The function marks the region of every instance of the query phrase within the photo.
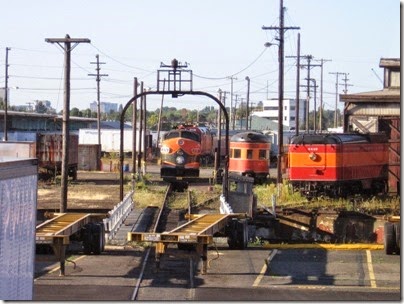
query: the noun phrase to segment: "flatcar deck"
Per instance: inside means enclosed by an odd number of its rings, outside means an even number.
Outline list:
[[[190,221],[168,232],[156,233],[148,233],[128,232],[128,241],[132,241],[139,242],[143,241],[156,243],[155,249],[156,255],[156,263],[159,264],[160,259],[160,255],[164,253],[168,244],[186,244],[195,246],[196,252],[202,257],[203,263],[202,273],[206,273],[207,269],[207,246],[213,242],[213,236],[217,233],[224,230],[230,218],[243,216],[239,214],[190,214],[189,217]]]
[[[213,235],[223,229],[226,224],[229,214],[202,214],[200,215],[191,215],[192,220],[168,232],[156,233],[148,233],[128,232],[128,241],[143,241],[169,243],[178,243],[211,244]]]
[[[55,238],[62,238],[64,244],[68,244],[70,235],[74,234],[79,230],[85,225],[91,221],[91,214],[81,213],[61,213],[55,214],[55,218],[52,218],[36,227],[36,244],[53,244]]]
[[[64,275],[65,256],[65,252],[70,240],[70,236],[76,233],[88,223],[96,221],[105,216],[101,214],[83,213],[54,213],[52,218],[37,226],[36,229],[36,244],[47,244],[51,245],[60,263],[60,269],[61,275]]]

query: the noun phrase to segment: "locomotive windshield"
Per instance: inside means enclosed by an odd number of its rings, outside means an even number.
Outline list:
[[[184,138],[200,142],[200,136],[196,133],[191,131],[183,130],[176,131],[178,130],[174,131],[172,131],[166,134],[164,138],[166,139],[179,138]]]

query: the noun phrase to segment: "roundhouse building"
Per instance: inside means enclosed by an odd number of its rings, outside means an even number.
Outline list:
[[[383,90],[351,94],[346,94],[340,95],[340,101],[345,103],[344,118],[344,132],[355,131],[362,133],[370,133],[385,132],[389,139],[389,193],[400,195],[400,137],[401,132],[400,128],[401,124],[400,113],[401,98],[400,93],[400,58],[381,58],[379,66],[384,69]]]

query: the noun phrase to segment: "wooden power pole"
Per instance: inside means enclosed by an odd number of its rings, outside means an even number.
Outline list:
[[[279,27],[262,27],[263,30],[275,30],[279,31],[279,59],[278,57],[279,64],[278,99],[279,106],[278,107],[278,144],[277,167],[277,176],[278,194],[278,198],[280,194],[280,184],[282,184],[282,170],[281,172],[283,149],[283,109],[284,71],[284,32],[289,29],[294,29],[298,30],[301,27],[284,27],[284,13],[283,0],[280,0],[280,22]]]
[[[97,65],[96,69],[97,73],[95,74],[88,74],[88,76],[96,76],[97,88],[97,120],[98,140],[98,145],[100,145],[100,150],[101,148],[100,119],[101,112],[100,109],[100,85],[101,77],[106,76],[108,76],[108,74],[100,74],[100,64],[105,64],[105,62],[100,62],[99,60],[99,56],[97,53],[96,58],[96,62],[90,62],[91,64],[95,64]]]
[[[65,70],[64,73],[64,97],[63,120],[63,125],[62,129],[63,135],[63,141],[62,145],[63,149],[62,157],[61,188],[61,194],[60,211],[61,213],[66,212],[67,208],[67,199],[68,171],[69,149],[69,122],[70,100],[70,81],[71,59],[71,51],[80,43],[91,43],[90,39],[84,38],[71,38],[67,33],[65,38],[46,38],[45,41],[49,43],[57,43],[64,51]]]

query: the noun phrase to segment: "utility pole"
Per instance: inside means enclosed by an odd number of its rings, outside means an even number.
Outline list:
[[[346,94],[348,93],[348,88],[346,87],[350,86],[354,86],[352,84],[348,84],[349,78],[348,80],[347,75],[349,75],[349,73],[341,73],[344,74],[345,77],[341,80],[345,83],[340,85],[344,86],[344,88],[343,93]]]
[[[232,76],[226,77],[231,80],[231,86],[230,107],[230,126],[232,126],[233,131],[234,129],[233,112],[233,80],[237,80],[237,78]]]
[[[279,31],[279,68],[279,86],[278,97],[279,101],[278,126],[278,149],[277,174],[278,194],[278,198],[280,195],[280,186],[282,183],[282,170],[281,172],[283,149],[283,106],[284,72],[284,32],[289,29],[294,29],[298,30],[301,27],[284,27],[284,13],[283,0],[280,0],[280,22],[279,27],[262,27],[263,30],[275,30]]]
[[[247,81],[247,96],[246,101],[247,99],[246,103],[247,101],[246,108],[246,131],[248,130],[249,126],[248,119],[249,121],[249,105],[250,89],[250,79],[247,75],[245,78]]]
[[[296,79],[296,99],[295,118],[295,124],[296,124],[295,128],[295,132],[296,136],[299,135],[299,130],[300,126],[299,126],[300,106],[300,33],[298,33],[297,48],[297,61],[296,66],[297,64]]]
[[[65,38],[46,38],[45,41],[49,43],[57,43],[64,51],[64,64],[65,68],[64,73],[64,97],[63,120],[62,132],[63,132],[63,145],[61,181],[61,193],[60,212],[62,213],[66,212],[67,207],[68,177],[69,144],[69,140],[70,138],[69,134],[70,104],[70,81],[71,59],[71,51],[80,43],[91,43],[90,39],[84,38],[71,38],[67,33]],[[72,47],[72,42],[74,44]]]
[[[311,68],[317,67],[321,65],[317,64],[312,64],[311,61],[313,60],[313,56],[311,55],[303,55],[305,56],[300,56],[307,60],[307,64],[305,65],[301,65],[302,69],[303,67],[307,67],[307,82],[306,86],[307,90],[306,103],[305,120],[304,118],[305,123],[306,133],[310,132],[309,131],[309,116],[310,110],[309,112],[310,103],[309,105],[310,97],[310,74]]]
[[[156,151],[158,151],[158,156],[160,156],[160,153],[158,147],[160,140],[161,125],[162,115],[163,104],[164,98],[164,94],[162,94],[161,102],[159,112],[158,124],[157,133],[157,138]],[[163,91],[165,90],[165,86],[166,80],[165,78],[163,81]],[[198,110],[198,114],[199,116],[199,112]],[[199,117],[198,120],[199,122]]]
[[[100,124],[100,83],[101,79],[100,77],[108,76],[108,74],[100,74],[100,64],[105,64],[105,62],[99,62],[99,56],[97,53],[96,58],[96,62],[90,62],[90,64],[96,64],[97,66],[96,68],[97,74],[88,74],[88,76],[96,76],[97,88],[97,120],[98,140],[98,146],[99,144],[101,149],[101,143]]]
[[[8,66],[9,68],[8,59],[8,53],[10,49],[9,47],[6,47],[6,51],[5,68],[5,82],[4,108],[4,141],[8,141],[8,133],[7,135],[8,125],[7,123],[8,119],[8,77],[9,79],[8,72]]]
[[[311,81],[315,84],[313,85],[314,91],[314,111],[313,128],[315,134],[316,132],[316,97],[317,87],[316,80],[313,78],[311,78],[310,81]]]
[[[320,100],[320,105],[319,122],[319,128],[320,134],[322,131],[322,126],[323,108],[323,66],[325,62],[329,62],[333,60],[325,59],[319,59],[321,68],[321,77],[320,81],[321,83]]]
[[[335,106],[334,121],[334,128],[337,128],[337,113],[338,95],[338,87],[339,75],[343,75],[347,73],[339,72],[330,72],[329,74],[337,75],[336,76],[336,83],[335,87],[336,87]]]
[[[233,124],[232,129],[235,130],[235,125],[237,110],[238,98],[238,94],[235,94],[235,102],[234,106],[233,119]]]
[[[217,158],[216,159],[216,164],[215,171],[217,174],[219,167],[220,169],[221,159],[221,125],[222,113],[221,108],[219,105],[218,114],[218,135],[217,150],[216,154]],[[224,92],[220,89],[218,90],[219,96],[219,100],[223,105],[222,98],[222,94]]]
[[[141,176],[141,171],[142,149],[142,145],[143,139],[142,141],[143,131],[143,96],[142,95],[140,104],[139,121],[139,133],[138,144],[137,167],[137,171],[139,175],[140,178]],[[141,82],[140,85],[140,92],[143,93],[144,84],[142,80]]]
[[[132,130],[133,134],[132,151],[132,173],[135,178],[136,175],[136,161],[138,153],[136,148],[137,138],[137,100],[136,98],[133,102],[132,107]],[[138,80],[136,76],[134,79],[134,97],[137,97]]]

